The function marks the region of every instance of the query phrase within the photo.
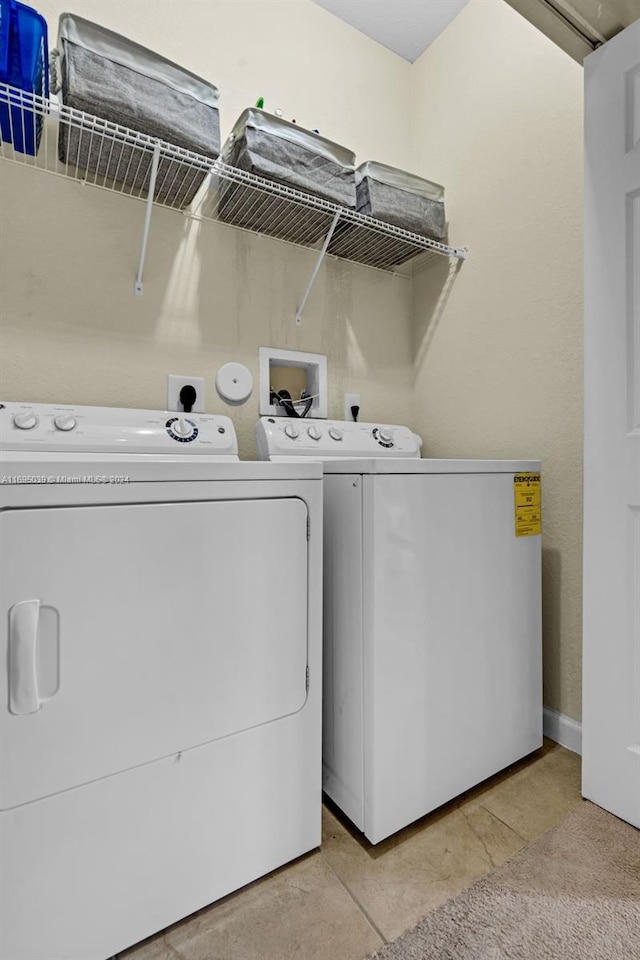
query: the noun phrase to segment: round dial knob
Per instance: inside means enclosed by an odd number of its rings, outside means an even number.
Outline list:
[[[76,418],[71,415],[65,414],[54,417],[54,425],[58,430],[65,431],[73,430],[77,424]]]
[[[32,412],[26,412],[21,414],[16,414],[13,419],[14,425],[18,428],[24,430],[29,430],[34,428],[38,423],[38,417]]]
[[[322,435],[320,430],[316,425],[312,425],[307,429],[308,436],[312,439],[316,441],[320,440]]]
[[[331,427],[329,430],[329,435],[333,440],[339,441],[343,439],[343,434],[341,430],[336,427]]]
[[[284,431],[285,435],[290,439],[296,439],[299,435],[299,431],[297,427],[293,424],[286,424]]]
[[[378,433],[378,437],[382,442],[387,443],[393,443],[393,434],[391,431],[381,428]]]
[[[187,420],[181,417],[176,420],[172,425],[172,429],[175,434],[181,437],[190,437],[194,431],[193,425]]]

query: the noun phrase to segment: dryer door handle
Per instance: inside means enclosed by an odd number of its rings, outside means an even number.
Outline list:
[[[18,602],[9,609],[8,660],[9,711],[16,715],[32,714],[38,711],[42,704],[38,689],[37,660],[37,644],[40,601],[36,599]]]

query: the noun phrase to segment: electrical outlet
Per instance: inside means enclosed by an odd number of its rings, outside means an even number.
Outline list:
[[[167,411],[183,412],[184,408],[179,398],[182,387],[190,384],[196,391],[196,399],[193,405],[192,412],[197,413],[205,413],[205,378],[176,375],[167,375]]]
[[[360,407],[360,395],[358,394],[345,393],[344,398],[345,396],[344,419],[345,421],[352,422],[354,419],[351,409],[352,406],[356,406]]]

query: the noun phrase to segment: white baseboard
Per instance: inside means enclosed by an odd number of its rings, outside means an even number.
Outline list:
[[[545,706],[543,712],[543,734],[576,754],[582,755],[582,726],[580,722]]]

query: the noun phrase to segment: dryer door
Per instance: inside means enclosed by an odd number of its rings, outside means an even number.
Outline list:
[[[293,714],[305,704],[307,655],[307,506],[301,499],[271,499],[98,506],[5,511],[0,516],[0,673],[0,808],[10,807]]]

